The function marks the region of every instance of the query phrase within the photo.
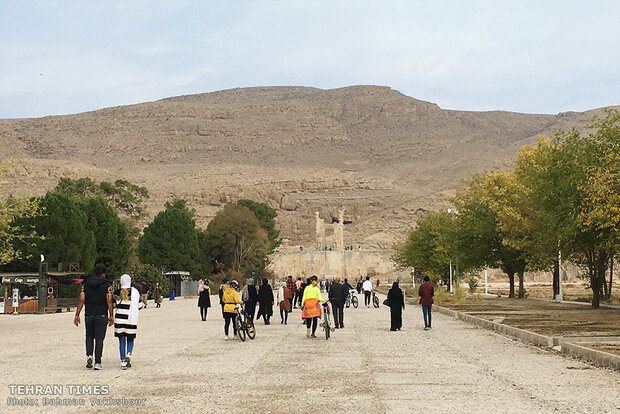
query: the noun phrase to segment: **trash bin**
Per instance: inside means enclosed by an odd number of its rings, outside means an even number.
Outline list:
[[[175,300],[175,292],[176,291],[172,290],[170,292],[170,300]]]

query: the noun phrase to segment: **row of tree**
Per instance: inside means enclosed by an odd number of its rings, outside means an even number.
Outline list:
[[[219,272],[233,272],[246,275],[252,272],[261,275],[265,270],[268,255],[280,244],[279,232],[276,228],[276,211],[265,204],[247,200],[226,204],[209,223],[205,230],[197,228],[193,210],[188,209],[184,200],[176,199],[166,204],[164,211],[160,212],[148,226],[144,228],[144,233],[138,243],[138,255],[141,262],[168,269],[187,270],[195,274],[209,275]]]
[[[394,259],[399,265],[415,267],[425,272],[441,276],[447,274],[449,261],[458,261],[463,272],[476,271],[487,266],[501,268],[508,276],[510,283],[510,296],[515,297],[514,279],[516,274],[519,281],[518,297],[524,296],[523,275],[526,270],[554,270],[554,288],[556,292],[559,281],[559,260],[567,260],[582,267],[592,290],[592,307],[599,307],[600,298],[610,298],[613,279],[613,264],[620,250],[620,116],[617,110],[605,110],[603,117],[595,117],[587,127],[587,134],[574,129],[568,131],[556,130],[552,138],[540,137],[535,146],[525,146],[519,151],[515,168],[505,172],[489,172],[470,177],[449,201],[455,207],[448,212],[430,212],[420,219],[404,243],[395,246],[396,252]]]
[[[220,211],[204,230],[197,228],[193,210],[189,209],[184,200],[176,199],[166,204],[164,209],[144,229],[142,237],[136,223],[144,214],[143,202],[148,196],[148,191],[125,180],[98,183],[88,178],[73,179],[61,178],[56,188],[42,197],[19,201],[8,194],[0,200],[0,267],[5,271],[31,271],[38,268],[39,255],[43,254],[47,262],[54,266],[61,263],[66,266],[77,264],[82,271],[88,273],[97,265],[105,266],[109,275],[115,277],[130,269],[138,279],[153,283],[158,280],[166,290],[167,283],[159,277],[163,270],[187,270],[195,275],[208,276],[216,272],[227,271],[243,274],[254,272],[259,275],[263,273],[267,263],[267,257],[280,243],[279,232],[276,228],[276,211],[265,204],[244,200],[228,204]],[[0,175],[4,172],[8,164],[0,164]]]

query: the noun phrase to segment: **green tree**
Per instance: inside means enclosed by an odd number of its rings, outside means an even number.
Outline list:
[[[19,199],[14,197],[4,188],[0,186],[0,265],[6,264],[18,259],[23,259],[23,252],[15,249],[15,242],[19,242],[28,244],[34,248],[38,240],[40,240],[33,228],[26,225],[18,225],[31,218],[41,213],[38,203],[38,199]],[[3,182],[6,172],[12,165],[12,158],[7,161],[0,161],[0,183]]]
[[[88,218],[86,227],[94,234],[96,246],[96,264],[105,266],[107,274],[116,278],[126,271],[129,257],[131,253],[132,247],[128,229],[124,222],[119,218],[116,210],[108,204],[106,200],[101,197],[90,197],[82,199],[79,203]]]
[[[455,259],[457,254],[457,247],[454,241],[454,217],[446,212],[429,212],[417,221],[416,228],[410,231],[406,241],[394,246],[395,253],[392,260],[401,267],[413,267],[425,273],[430,273],[437,276],[445,276],[449,270],[449,262]]]
[[[199,258],[198,243],[194,211],[187,208],[185,200],[177,199],[165,204],[165,210],[159,213],[148,226],[144,228],[143,234],[138,243],[138,255],[142,263],[148,264],[168,270],[186,270],[192,272],[197,271],[197,264]]]
[[[501,268],[508,276],[510,285],[509,297],[515,297],[514,278],[515,273],[519,278],[519,297],[523,297],[525,293],[523,283],[524,273],[529,261],[527,251],[511,246],[506,240],[506,230],[520,220],[513,215],[513,207],[518,206],[520,193],[514,179],[510,173],[497,173],[489,172],[483,176],[476,175],[457,191],[457,195],[452,200],[459,213],[457,217],[456,225],[457,229],[456,236],[459,254],[470,267],[492,266]],[[501,222],[505,217],[510,217],[510,222]]]
[[[139,263],[130,267],[129,273],[131,276],[133,282],[141,282],[145,281],[149,284],[150,290],[149,295],[153,298],[156,282],[159,282],[162,289],[162,296],[166,296],[169,291],[169,278],[164,273],[162,269],[152,265]]]
[[[268,236],[270,244],[270,254],[281,244],[281,240],[279,237],[280,231],[276,229],[276,220],[277,214],[276,210],[263,203],[259,203],[249,199],[241,199],[236,203],[250,209],[255,215],[261,226],[266,232]]]
[[[76,179],[72,179],[68,177],[61,177],[54,191],[73,197],[85,197],[102,196],[120,213],[132,218],[137,219],[143,217],[145,212],[142,202],[149,197],[148,190],[144,187],[136,185],[126,180],[122,179],[117,180],[113,183],[104,181],[98,184],[88,177]]]
[[[556,131],[551,141],[542,137],[534,148],[527,147],[520,151],[516,171],[528,188],[535,211],[547,224],[547,237],[561,249],[563,256],[586,268],[593,293],[592,306],[598,308],[605,283],[605,273],[618,241],[617,214],[612,206],[609,214],[599,214],[605,209],[603,200],[614,200],[614,171],[618,170],[618,154],[620,150],[620,118],[617,111],[609,110],[604,119],[595,118],[588,128],[592,131],[584,136],[574,129],[569,131]],[[610,186],[603,185],[611,178]],[[601,199],[597,194],[605,194]]]
[[[227,203],[207,226],[205,243],[206,249],[205,255],[224,265],[223,270],[229,270],[237,272],[249,272],[253,270],[261,274],[264,270],[270,249],[270,240],[266,232],[261,226],[254,213],[247,207],[233,203]]]
[[[94,233],[87,227],[88,217],[77,202],[66,196],[58,193],[49,192],[42,198],[37,201],[44,213],[27,219],[19,220],[19,225],[30,226],[35,229],[37,233],[43,237],[36,247],[17,241],[14,246],[23,252],[25,257],[31,257],[28,259],[15,261],[12,265],[11,269],[31,271],[38,268],[39,254],[43,254],[47,262],[54,266],[61,263],[65,266],[72,263],[78,263],[81,271],[88,272],[92,271],[96,257],[96,245]]]

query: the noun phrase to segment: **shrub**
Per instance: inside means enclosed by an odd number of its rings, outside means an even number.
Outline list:
[[[469,292],[473,294],[474,293],[475,293],[478,286],[478,279],[475,277],[472,276],[467,279],[467,282],[469,286]]]
[[[449,296],[446,291],[445,288],[439,287],[435,289],[434,294],[434,302],[438,305],[440,306],[444,304],[449,301]]]
[[[455,301],[459,304],[464,304],[466,299],[466,295],[464,289],[460,287],[456,287],[454,290],[454,297]]]

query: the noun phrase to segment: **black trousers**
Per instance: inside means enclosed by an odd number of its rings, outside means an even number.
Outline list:
[[[200,307],[200,312],[202,321],[203,320],[205,320],[207,316],[207,307]]]
[[[310,329],[312,325],[312,334],[314,335],[316,331],[318,322],[318,317],[315,317],[311,318],[306,318],[306,325],[308,329]]]
[[[228,335],[229,331],[229,326],[232,320],[233,332],[235,336],[237,333],[236,327],[235,325],[235,321],[234,321],[237,314],[235,313],[230,313],[226,312],[224,313],[225,325],[224,327],[225,335]]]
[[[344,302],[332,302],[332,309],[334,320],[335,327],[341,328],[344,327],[343,320]]]
[[[370,296],[371,298],[371,292],[369,291],[364,291],[365,299],[365,305],[368,306],[369,306],[371,301]]]
[[[86,333],[86,352],[87,356],[93,355],[93,347],[94,349],[94,353],[95,363],[101,363],[103,349],[103,345],[107,329],[108,319],[106,315],[89,315],[84,318]]]

